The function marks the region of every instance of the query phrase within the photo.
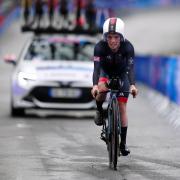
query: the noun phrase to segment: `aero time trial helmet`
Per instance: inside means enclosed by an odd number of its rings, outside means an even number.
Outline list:
[[[106,40],[106,35],[109,33],[116,33],[121,34],[119,35],[123,38],[120,39],[124,40],[125,39],[124,36],[124,29],[125,25],[124,23],[120,18],[112,17],[113,18],[109,18],[104,22],[103,27],[103,36]]]

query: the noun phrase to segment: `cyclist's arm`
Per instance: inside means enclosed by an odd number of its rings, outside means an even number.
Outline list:
[[[95,46],[93,61],[94,59],[94,63],[93,78],[93,86],[91,92],[93,97],[95,98],[98,93],[98,83],[100,75],[100,57],[97,52],[97,48]]]
[[[100,70],[101,66],[100,68],[101,53],[101,49],[99,45],[100,44],[96,44],[95,48],[94,49],[94,58],[93,56],[94,64],[93,79],[93,86],[98,84],[99,79],[100,75]]]
[[[127,53],[128,51],[127,55],[128,69],[128,76],[130,84],[130,91],[134,98],[137,96],[138,92],[138,90],[135,85],[135,81],[134,68],[134,46],[133,48],[132,44],[128,44]]]
[[[94,61],[94,65],[93,78],[93,86],[98,84],[100,73],[100,62]]]
[[[135,81],[134,68],[134,48],[130,43],[127,47],[127,60],[128,66],[127,68],[128,76],[130,84],[131,85],[135,85]]]

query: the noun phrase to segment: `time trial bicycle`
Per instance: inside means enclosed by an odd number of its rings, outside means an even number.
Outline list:
[[[121,155],[120,151],[121,125],[121,120],[120,115],[119,104],[117,98],[120,94],[126,93],[130,93],[130,91],[124,91],[122,90],[123,82],[119,77],[114,77],[110,79],[108,84],[107,85],[108,90],[99,93],[108,93],[109,91],[110,95],[108,101],[107,109],[106,113],[107,113],[106,117],[103,122],[102,130],[101,135],[101,139],[105,141],[106,142],[109,158],[109,167],[115,169],[113,170],[117,170],[118,155],[119,156]]]

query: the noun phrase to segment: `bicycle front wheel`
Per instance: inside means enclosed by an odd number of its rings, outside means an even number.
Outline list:
[[[110,167],[114,168],[115,171],[117,169],[117,165],[119,149],[119,134],[118,130],[119,122],[118,124],[119,120],[119,107],[117,99],[113,99],[112,102],[111,108],[110,125],[111,130],[110,130],[109,147],[109,159]]]

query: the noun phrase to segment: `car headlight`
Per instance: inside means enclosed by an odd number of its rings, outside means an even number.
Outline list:
[[[19,85],[24,86],[22,87],[26,87],[28,84],[28,83],[36,80],[36,75],[32,73],[19,72],[18,75],[18,79]]]

